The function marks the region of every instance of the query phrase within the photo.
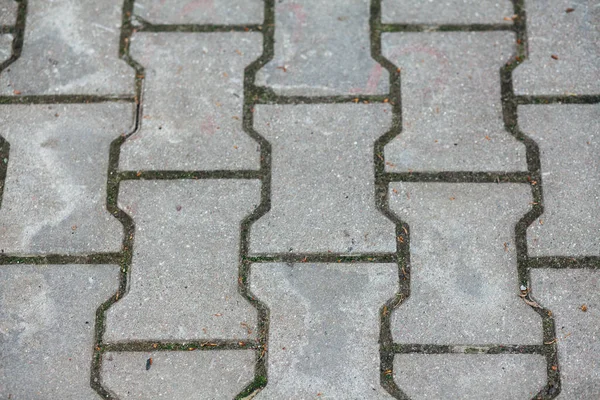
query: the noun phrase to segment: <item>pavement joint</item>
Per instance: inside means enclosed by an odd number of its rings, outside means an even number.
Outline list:
[[[96,313],[90,385],[102,398],[115,400],[119,398],[103,381],[103,362],[107,353],[210,351],[253,351],[255,361],[253,378],[235,398],[244,399],[259,394],[269,383],[269,337],[272,321],[270,307],[251,291],[251,270],[253,264],[334,264],[396,264],[398,272],[397,292],[379,308],[379,383],[393,397],[399,399],[411,398],[395,380],[395,356],[401,354],[461,354],[466,355],[533,354],[545,357],[546,385],[532,399],[552,400],[561,393],[561,370],[556,322],[553,312],[537,299],[536,288],[531,282],[531,271],[545,269],[568,270],[600,270],[600,256],[531,256],[528,250],[527,228],[544,214],[544,188],[539,145],[520,128],[517,109],[519,105],[574,104],[591,105],[600,103],[600,94],[568,95],[546,95],[516,94],[513,85],[513,71],[528,59],[529,49],[527,30],[526,0],[512,0],[514,15],[510,23],[442,24],[382,23],[382,0],[370,0],[370,55],[389,75],[388,93],[323,95],[297,94],[285,95],[255,84],[257,73],[275,57],[275,0],[264,0],[264,22],[257,24],[156,24],[135,15],[134,0],[124,0],[118,56],[133,68],[134,94],[116,95],[77,94],[0,96],[0,104],[68,104],[125,103],[134,105],[134,127],[110,143],[106,190],[106,210],[123,225],[124,233],[120,252],[94,252],[83,254],[0,254],[0,269],[13,265],[119,265],[120,274],[117,291],[97,308]],[[238,264],[238,291],[257,311],[256,335],[250,340],[214,338],[204,340],[132,340],[113,342],[105,340],[107,312],[116,303],[127,296],[132,284],[130,273],[135,245],[135,223],[131,216],[117,204],[121,182],[155,180],[212,180],[231,179],[260,181],[260,201],[256,208],[241,221],[240,228]],[[522,298],[542,320],[542,343],[521,345],[494,343],[484,345],[419,343],[396,343],[392,334],[392,315],[411,297],[411,227],[390,208],[390,186],[394,183],[412,183],[527,184],[531,193],[530,209],[514,226],[517,272]],[[391,108],[391,128],[375,141],[373,153],[374,197],[376,208],[395,225],[395,251],[347,253],[339,252],[252,252],[250,246],[253,225],[272,210],[273,144],[260,134],[255,124],[255,108],[262,105],[343,104],[388,104]],[[497,72],[500,81],[503,124],[506,132],[525,145],[527,171],[426,171],[394,172],[386,171],[385,146],[402,133],[402,71],[382,52],[382,34],[406,32],[515,32],[515,55]],[[145,67],[130,55],[131,39],[136,32],[220,33],[235,32],[259,32],[262,37],[262,55],[244,68],[242,126],[245,133],[257,143],[260,156],[259,169],[207,170],[119,170],[121,147],[142,128],[144,103]],[[28,0],[16,0],[19,5],[15,25],[0,26],[0,34],[13,34],[12,55],[0,65],[0,74],[21,56],[26,26]],[[0,207],[10,159],[10,142],[0,136]]]

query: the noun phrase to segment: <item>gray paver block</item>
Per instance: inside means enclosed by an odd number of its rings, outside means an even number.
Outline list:
[[[13,36],[9,34],[5,34],[7,35],[0,35],[0,64],[2,63],[10,57],[12,53],[12,48]]]
[[[369,10],[370,4],[369,0],[357,0],[350,2],[343,0],[322,1],[318,0],[304,0],[300,2],[286,2],[276,1],[275,6],[275,43],[273,59],[256,74],[256,85],[269,87],[277,93],[288,95],[330,95],[357,94],[386,94],[389,88],[388,71],[371,58],[370,51]]]
[[[600,256],[600,105],[555,105],[528,105],[518,107],[519,123],[522,131],[539,144],[544,196],[544,213],[528,229],[528,251],[530,256]]]
[[[546,363],[543,355],[531,354],[504,354],[498,355],[484,354],[480,355],[446,354],[397,354],[394,360],[394,375],[396,384],[413,400],[427,399],[498,400],[531,399],[543,388],[546,382]]]
[[[314,105],[256,106],[254,129],[272,144],[272,186],[270,211],[252,225],[250,247],[252,252],[332,252],[355,253],[396,251],[395,225],[380,213],[375,206],[373,152],[375,140],[387,131],[391,123],[391,108],[386,104],[340,104]]]
[[[123,228],[120,222],[106,210],[106,184],[110,143],[131,129],[134,106],[124,103],[99,103],[95,104],[0,105],[0,133],[10,145],[8,165],[0,215],[0,248],[6,253],[32,254],[49,253],[83,253],[120,250],[123,237]]]
[[[402,109],[403,131],[385,147],[386,170],[391,172],[420,171],[505,171],[526,170],[525,146],[519,142],[505,129],[502,114],[500,68],[508,61],[515,51],[515,38],[512,32],[434,32],[430,33],[391,33],[382,35],[383,55],[401,69],[402,89]]]
[[[0,0],[0,26],[13,26],[16,22],[17,13],[18,5],[15,1],[11,0]]]
[[[105,387],[121,399],[203,399],[209,400],[234,398],[253,379],[255,358],[254,351],[180,351],[178,352],[165,352],[143,353],[134,352],[118,353],[106,353],[102,366],[102,379]],[[152,364],[149,370],[145,370],[148,358],[152,358]]]
[[[97,398],[90,386],[90,370],[93,352],[96,309],[118,289],[119,269],[118,265],[3,265],[0,272],[0,398],[5,399],[45,400],[50,399],[81,400]]]
[[[527,60],[513,72],[514,89],[517,94],[542,95],[587,94],[600,94],[600,88],[600,19],[600,8],[595,0],[557,0],[549,2],[544,0],[526,0],[528,42],[529,54]],[[565,12],[570,8],[575,9],[571,12]]]
[[[243,218],[250,214],[259,202],[260,182],[247,180],[167,180],[163,181],[131,181],[120,184],[119,206],[132,217],[136,228],[129,291],[125,297],[113,305],[107,313],[106,341],[138,340],[164,340],[225,339],[232,338],[247,339],[255,336],[256,310],[238,292],[239,245],[240,225]]]
[[[137,0],[134,5],[134,13],[150,23],[159,24],[258,24],[263,23],[264,4],[263,0],[198,0],[194,1],[188,0],[173,0],[167,3],[163,0]]]
[[[122,0],[106,0],[99,2],[72,0],[29,0],[22,56],[0,75],[0,94],[11,95],[16,91],[24,95],[65,94],[89,94],[93,95],[122,94],[134,95],[134,70],[118,57],[122,4]]]
[[[262,36],[258,33],[243,33],[140,33],[133,36],[130,55],[146,68],[143,98],[143,116],[139,130],[126,141],[121,150],[121,169],[163,169],[188,170],[213,169],[259,169],[259,145],[243,131],[242,122],[244,68],[262,54]]]
[[[269,351],[268,361],[269,379],[266,387],[254,399],[280,399],[284,398],[305,399],[325,398],[338,399],[388,399],[393,398],[379,385],[380,371],[379,348],[379,310],[387,300],[394,296],[398,288],[398,267],[394,264],[265,264],[252,264],[250,278],[251,290],[256,297],[267,304],[270,310]]]
[[[515,225],[530,208],[531,196],[529,186],[525,184],[419,183],[395,183],[390,186],[390,209],[410,226],[411,295],[392,315],[392,330],[394,341],[404,343],[439,344],[514,344],[519,345],[542,344],[542,321],[535,311],[518,297],[520,285],[518,280],[514,233]]]
[[[561,393],[558,398],[565,400],[573,399],[594,400],[600,398],[600,295],[599,289],[600,285],[600,270],[566,270],[536,269],[531,271],[532,293],[538,302],[550,310],[555,320],[557,339],[559,364],[561,376]],[[582,311],[582,305],[586,305],[586,312]]]
[[[382,11],[382,23],[412,23],[435,24],[508,24],[513,22],[509,19],[514,13],[513,6],[510,0],[483,1],[479,0],[445,0],[441,1],[405,0],[383,0],[381,4]]]

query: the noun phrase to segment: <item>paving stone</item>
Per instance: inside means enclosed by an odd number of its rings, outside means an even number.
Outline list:
[[[259,145],[245,133],[242,126],[244,68],[262,54],[262,39],[259,33],[141,33],[134,36],[131,47],[131,56],[146,68],[143,98],[143,116],[140,129],[121,147],[121,168],[130,170],[153,169],[199,170],[204,169],[259,169]]]
[[[445,0],[441,1],[403,0],[383,0],[381,3],[382,23],[399,23],[448,24],[511,24],[512,20],[504,18],[511,17],[514,13],[513,6],[510,0],[483,1],[479,0]]]
[[[134,5],[134,13],[145,20],[154,24],[219,24],[223,25],[232,24],[259,24],[263,22],[264,2],[260,0],[201,0],[197,1],[187,0],[173,0],[167,3],[163,0],[137,0]]]
[[[534,354],[503,354],[497,355],[485,354],[481,355],[445,354],[397,354],[394,360],[394,375],[396,384],[413,400],[426,399],[497,400],[532,399],[544,386],[546,382],[546,363],[543,356]]]
[[[257,311],[238,293],[238,268],[240,223],[259,203],[260,182],[256,181],[230,180],[166,180],[162,181],[126,181],[120,185],[119,206],[132,217],[136,228],[129,293],[108,310],[105,341],[146,340],[241,339],[254,337]]]
[[[375,140],[389,130],[391,119],[391,109],[387,104],[341,104],[315,105],[256,106],[254,128],[272,144],[271,210],[252,225],[250,247],[252,252],[326,252],[355,253],[396,251],[395,225],[376,209],[374,196],[373,175],[373,148]]]
[[[10,57],[12,53],[12,48],[13,36],[8,34],[4,35],[0,35],[0,64],[2,63]]]
[[[273,59],[256,74],[256,83],[260,86],[267,86],[277,93],[287,95],[338,95],[359,93],[364,94],[386,94],[389,89],[389,79],[387,71],[370,57],[369,0],[357,0],[350,2],[342,0],[321,1],[317,0],[303,0],[295,2],[286,2],[276,1],[275,6],[275,43]]]
[[[122,0],[106,0],[99,2],[72,0],[29,0],[22,56],[0,75],[0,94],[12,95],[15,90],[25,95],[62,94],[88,94],[92,95],[123,94],[134,95],[134,70],[118,57],[122,4]]]
[[[392,314],[392,333],[395,341],[399,343],[484,345],[495,344],[513,344],[517,345],[542,344],[542,321],[535,311],[518,297],[520,286],[517,271],[514,230],[516,224],[530,208],[531,196],[529,186],[525,184],[419,183],[395,183],[390,186],[390,209],[410,225],[411,296]]]
[[[0,105],[0,134],[10,145],[7,174],[0,213],[0,249],[5,253],[33,254],[50,253],[70,254],[120,250],[123,236],[123,228],[120,222],[106,210],[106,184],[110,143],[132,128],[133,105],[124,103],[98,103],[94,104],[11,105]]]
[[[527,60],[513,72],[513,81],[515,92],[519,94],[542,95],[587,94],[600,94],[600,29],[600,8],[595,0],[557,0],[550,2],[542,0],[525,0],[527,15],[527,26],[529,54]],[[566,9],[574,9],[570,13]]]
[[[535,269],[531,271],[532,293],[538,302],[552,311],[555,321],[557,338],[559,366],[561,377],[561,393],[558,398],[566,400],[570,399],[593,400],[600,398],[600,293],[598,289],[600,285],[600,270],[567,270]],[[581,310],[585,304],[586,311]]]
[[[520,106],[518,110],[520,129],[538,144],[540,151],[544,197],[544,213],[528,229],[528,252],[530,256],[600,256],[600,220],[598,216],[600,212],[600,105],[534,105]]]
[[[266,264],[252,264],[250,280],[252,293],[270,308],[269,352],[268,363],[269,379],[266,387],[254,399],[280,399],[284,398],[305,399],[325,398],[362,399],[389,399],[393,398],[380,386],[379,331],[379,309],[398,291],[398,267],[394,264]]]
[[[403,131],[385,147],[386,170],[391,172],[420,171],[505,171],[526,170],[525,146],[514,138],[504,127],[502,115],[500,69],[510,58],[514,51],[515,36],[512,32],[434,32],[430,33],[392,33],[383,35],[383,55],[401,69]]]
[[[18,5],[15,1],[11,0],[0,0],[0,26],[13,26],[16,21]]]
[[[253,379],[255,358],[254,351],[199,351],[163,352],[149,353],[106,353],[102,367],[102,375],[104,386],[116,395],[120,399],[155,399],[159,398],[172,399],[232,399]],[[152,358],[152,364],[149,370],[145,370],[148,358]]]
[[[3,265],[0,271],[0,397],[4,399],[15,399],[40,400],[55,399],[76,400],[97,398],[90,386],[90,367],[92,362],[96,309],[118,289],[119,269],[118,265]]]

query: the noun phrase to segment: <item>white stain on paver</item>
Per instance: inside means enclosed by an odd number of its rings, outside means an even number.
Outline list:
[[[4,105],[0,107],[0,133],[10,145],[6,179],[0,214],[0,248],[4,253],[33,254],[54,253],[71,254],[120,250],[123,232],[122,224],[106,211],[106,184],[110,143],[131,129],[133,105],[120,103],[96,104],[26,105]]]
[[[118,57],[122,4],[122,0],[106,0],[99,2],[72,0],[28,0],[26,23],[22,55],[11,66],[0,74],[0,94],[7,95],[19,94],[26,95],[59,94],[120,95],[134,95],[134,70]]]
[[[95,333],[94,329],[97,309],[118,287],[119,269],[118,265],[14,265],[10,266],[4,265],[0,271],[0,398],[5,399],[18,399],[39,400],[56,399],[73,400],[90,399],[98,397],[90,386],[90,369],[92,362]]]

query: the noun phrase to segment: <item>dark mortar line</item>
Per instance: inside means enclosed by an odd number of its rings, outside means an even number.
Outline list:
[[[13,27],[13,36],[12,49],[11,56],[6,60],[0,63],[0,73],[14,62],[19,58],[22,52],[23,45],[25,32],[26,20],[28,5],[28,0],[15,0],[18,4],[17,13],[17,17],[15,25]]]
[[[119,171],[117,178],[119,181],[128,180],[167,180],[190,179],[263,179],[262,171],[258,170],[210,170],[188,171],[166,170],[143,170],[141,171]]]
[[[427,344],[403,344],[397,343],[393,345],[395,354],[468,354],[472,355],[491,354],[536,354],[545,355],[545,345],[483,345],[449,345]]]
[[[7,174],[9,158],[10,150],[10,145],[0,134],[0,210],[2,206],[3,195]]]
[[[534,302],[529,291],[530,285],[528,262],[527,229],[544,211],[544,201],[543,197],[540,152],[537,143],[519,129],[517,111],[518,103],[513,89],[512,72],[528,57],[528,44],[525,7],[524,0],[513,0],[515,18],[516,46],[517,53],[513,59],[500,69],[502,106],[505,129],[525,145],[528,171],[531,177],[530,184],[533,200],[531,208],[518,222],[515,226],[514,233],[516,246],[517,268],[520,285],[524,286],[526,290],[522,291],[531,308],[542,318],[543,342],[549,344],[543,346],[546,362],[547,382],[544,388],[532,398],[546,400],[554,399],[560,392],[561,383],[557,352],[555,324],[552,313],[541,305],[533,306]]]
[[[121,145],[126,141],[126,136],[122,135],[111,143],[110,147],[107,180],[107,194],[106,207],[109,213],[119,220],[124,228],[122,246],[122,251],[119,255],[120,270],[118,291],[97,308],[96,313],[94,343],[94,351],[92,361],[90,379],[90,385],[101,397],[113,400],[119,400],[116,395],[103,387],[101,377],[103,336],[106,329],[106,313],[111,306],[127,294],[129,287],[129,274],[132,262],[135,228],[133,220],[126,212],[119,208],[118,203],[119,184],[118,175],[118,167]],[[139,103],[134,113],[135,118],[132,132],[136,132],[139,127]]]
[[[343,253],[295,253],[256,253],[246,256],[246,260],[251,263],[397,263],[397,253],[363,253],[354,255]]]
[[[252,339],[239,339],[235,340],[217,339],[204,339],[200,340],[168,341],[155,340],[135,341],[137,340],[109,343],[105,343],[99,346],[102,353],[111,352],[149,352],[172,351],[201,351],[224,350],[257,350],[256,342]]]
[[[273,58],[274,52],[275,12],[275,0],[264,0],[263,43],[263,52],[260,57],[246,67],[244,71],[244,83],[243,130],[260,145],[260,167],[262,187],[261,188],[260,203],[253,212],[243,219],[240,225],[240,241],[238,278],[239,292],[257,311],[257,344],[254,380],[238,393],[234,398],[242,399],[261,390],[266,386],[268,379],[268,353],[269,319],[270,312],[266,304],[261,301],[251,292],[250,283],[251,263],[248,259],[250,244],[250,229],[253,223],[266,214],[271,209],[271,178],[272,174],[271,151],[271,144],[254,129],[254,107],[261,91],[255,86],[255,77],[257,72]]]
[[[0,265],[23,265],[27,264],[36,265],[45,265],[43,264],[60,265],[70,264],[79,265],[87,265],[96,264],[100,265],[107,264],[118,264],[121,257],[121,253],[113,252],[111,253],[94,253],[77,255],[55,254],[33,255],[26,255],[0,254]]]
[[[29,95],[7,96],[0,96],[0,104],[86,104],[112,102],[134,102],[135,98],[129,95],[121,96],[86,95],[78,95]]]
[[[389,130],[375,141],[373,154],[375,185],[374,191],[375,203],[378,210],[396,225],[396,254],[398,270],[398,290],[396,294],[382,305],[379,310],[380,318],[379,350],[380,360],[380,384],[390,395],[397,399],[410,399],[407,395],[400,389],[394,380],[394,346],[391,328],[391,317],[393,310],[397,309],[410,295],[410,227],[399,218],[389,207],[388,188],[390,182],[386,179],[384,155],[384,147],[397,136],[401,134],[402,128],[401,80],[400,70],[392,62],[383,56],[381,44],[382,31],[381,14],[381,0],[371,0],[369,21],[370,31],[371,57],[389,72],[389,100],[392,107],[392,122]]]
[[[379,27],[382,33],[416,32],[422,33],[435,32],[475,32],[498,31],[515,31],[515,25],[511,23],[499,24],[411,24],[389,23],[380,23]]]
[[[446,171],[442,172],[384,172],[381,177],[382,181],[387,182],[437,182],[460,183],[529,183],[532,179],[529,172],[482,172],[460,171]]]
[[[322,96],[290,95],[279,95],[273,92],[271,89],[263,87],[257,87],[258,91],[254,104],[269,104],[286,105],[309,104],[327,104],[350,103],[361,103],[365,104],[372,103],[386,103],[390,101],[389,95],[344,95]]]
[[[515,95],[514,100],[518,105],[533,104],[595,104],[600,103],[600,95],[569,95],[549,96],[539,95],[535,96],[529,95]]]
[[[136,32],[166,32],[189,33],[203,33],[226,32],[261,32],[263,29],[262,25],[258,24],[240,25],[228,25],[206,24],[152,24],[144,21],[141,26],[135,28]],[[135,19],[139,19],[137,15]]]
[[[127,294],[129,286],[129,274],[132,261],[135,230],[135,226],[132,218],[118,206],[118,196],[120,182],[118,178],[118,171],[120,152],[120,148],[127,138],[139,130],[141,118],[141,100],[144,71],[143,67],[129,56],[129,44],[133,29],[131,21],[134,0],[124,0],[122,12],[122,21],[119,50],[119,57],[127,62],[135,71],[135,95],[133,100],[136,105],[134,112],[134,125],[129,134],[124,134],[113,140],[110,146],[107,173],[107,189],[106,208],[123,226],[124,230],[123,235],[122,250],[119,264],[120,268],[119,285],[117,291],[96,309],[93,356],[91,362],[90,387],[103,398],[113,400],[119,400],[116,395],[103,386],[101,373],[103,358],[102,348],[104,335],[106,328],[106,313],[109,308]]]
[[[528,261],[528,268],[542,268],[565,269],[600,269],[600,256],[569,257],[565,256],[551,256],[547,257],[531,257]]]
[[[10,25],[6,26],[0,26],[0,34],[9,34],[14,35],[16,31],[16,27],[14,25]]]

